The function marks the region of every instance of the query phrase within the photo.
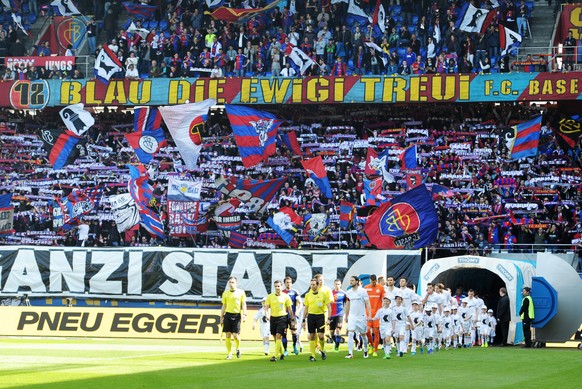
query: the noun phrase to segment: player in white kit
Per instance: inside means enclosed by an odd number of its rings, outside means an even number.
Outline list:
[[[444,315],[441,319],[442,329],[442,337],[445,343],[445,349],[448,350],[451,344],[451,340],[453,336],[453,326],[454,328],[453,318],[451,315],[451,308],[447,306],[443,309],[444,311]]]
[[[345,358],[349,359],[353,358],[354,337],[354,333],[361,335],[364,348],[364,358],[368,358],[368,341],[366,336],[367,328],[367,321],[371,319],[368,316],[368,312],[371,312],[371,307],[368,293],[361,287],[359,285],[360,279],[356,276],[352,276],[350,280],[350,285],[351,287],[346,293],[348,300],[345,306],[345,320],[348,333],[348,354]]]
[[[423,330],[423,313],[420,304],[417,300],[412,300],[412,312],[410,313],[410,317],[412,324],[411,331],[412,335],[411,354],[412,356],[416,355],[416,349],[418,345],[422,354],[424,350],[423,347],[424,343]]]
[[[269,309],[266,303],[266,298],[262,298],[262,306],[257,312],[254,317],[252,329],[255,330],[257,322],[259,323],[259,329],[261,336],[263,340],[264,352],[265,355],[269,355],[269,340],[271,335],[270,328],[270,318]]]
[[[442,318],[439,312],[439,305],[435,303],[431,304],[432,314],[434,316],[436,324],[434,336],[435,344],[435,348],[434,346],[435,351],[439,351],[441,347],[442,341]]]
[[[472,347],[472,334],[474,331],[474,308],[468,306],[467,298],[464,298],[458,311],[459,313],[461,323],[462,335],[462,343],[464,348]]]
[[[494,343],[494,339],[496,334],[495,330],[497,325],[497,321],[493,314],[493,310],[489,308],[487,312],[489,316],[489,344],[493,345]]]
[[[393,313],[390,307],[391,299],[384,295],[383,300],[383,305],[376,313],[376,314],[372,320],[374,321],[379,320],[380,325],[379,332],[380,330],[380,335],[383,341],[384,355],[383,359],[390,359],[391,345],[391,340],[393,329]]]
[[[462,336],[462,331],[461,326],[460,317],[458,313],[458,307],[456,306],[452,306],[451,309],[451,316],[453,321],[453,325],[452,344],[454,348],[460,347],[460,336]]]
[[[428,354],[432,354],[434,349],[435,343],[435,336],[437,324],[433,311],[431,307],[427,305],[424,310],[425,312],[423,319],[424,326],[423,329],[423,336],[425,339],[425,343],[427,346]]]
[[[407,343],[406,339],[407,327],[408,324],[410,329],[412,326],[412,322],[411,322],[408,309],[403,305],[403,298],[401,294],[397,293],[395,297],[396,301],[396,306],[392,307],[393,312],[394,328],[394,336],[397,340],[398,354],[401,358],[407,351]]]
[[[489,329],[489,316],[487,312],[487,308],[484,304],[481,308],[481,312],[478,317],[478,323],[479,339],[482,347],[488,347]]]

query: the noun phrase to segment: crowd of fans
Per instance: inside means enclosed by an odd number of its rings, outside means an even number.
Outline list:
[[[546,124],[542,127],[539,152],[535,158],[512,160],[504,141],[506,126],[530,119],[543,109],[512,104],[467,104],[451,106],[386,106],[380,111],[369,106],[299,107],[279,107],[275,115],[288,120],[278,132],[296,131],[303,151],[311,155],[323,155],[334,198],[328,200],[307,176],[300,163],[301,158],[279,142],[275,154],[264,164],[249,169],[243,168],[227,118],[221,111],[212,111],[203,136],[205,142],[196,171],[186,172],[177,150],[167,134],[170,145],[159,152],[150,165],[150,179],[159,202],[155,209],[166,215],[167,180],[171,175],[203,180],[202,200],[214,204],[227,200],[214,187],[215,180],[221,175],[260,179],[287,177],[286,185],[273,199],[264,214],[252,213],[242,205],[235,211],[242,216],[240,231],[254,241],[247,246],[274,248],[280,242],[265,220],[282,206],[290,206],[301,216],[310,213],[325,213],[330,218],[328,228],[313,240],[300,225],[295,237],[299,248],[361,248],[365,243],[354,224],[347,228],[339,228],[339,208],[341,200],[347,200],[365,211],[364,178],[365,161],[368,148],[390,148],[389,169],[395,180],[383,183],[383,196],[390,198],[409,188],[409,175],[415,174],[431,188],[434,183],[450,188],[452,193],[435,197],[439,221],[438,239],[429,252],[431,256],[468,253],[484,254],[497,249],[512,251],[569,250],[580,248],[582,205],[581,141],[573,148],[561,148],[552,130]],[[146,246],[163,244],[141,229],[120,233],[115,226],[107,200],[110,195],[127,192],[128,165],[139,162],[122,134],[132,131],[133,114],[120,108],[96,114],[96,124],[88,133],[89,143],[75,163],[60,170],[52,170],[38,134],[40,128],[62,126],[55,110],[45,109],[33,117],[20,113],[1,112],[0,145],[0,193],[13,193],[15,233],[1,238],[1,244],[77,245],[77,230],[63,231],[53,218],[53,201],[66,196],[75,188],[103,188],[94,210],[81,221],[89,226],[89,237],[84,246]],[[208,231],[188,237],[169,237],[163,245],[195,247],[228,247],[228,235],[216,227],[211,212]],[[401,170],[397,157],[402,148],[413,143],[418,145],[418,170]],[[544,124],[551,123],[558,115],[553,108],[544,108]]]
[[[123,9],[121,0],[103,2],[79,1],[78,8],[83,14],[96,16],[87,27],[88,53],[96,55],[105,44],[114,51],[126,69],[113,77],[139,78],[208,76],[212,77],[235,76],[299,76],[299,68],[288,58],[295,46],[313,59],[314,63],[304,74],[319,75],[360,75],[371,74],[404,75],[430,73],[507,72],[511,70],[509,57],[514,51],[501,55],[499,24],[518,32],[526,39],[534,2],[502,0],[493,2],[472,0],[472,4],[496,13],[486,33],[469,33],[454,27],[465,1],[453,0],[386,0],[382,2],[386,12],[384,31],[371,19],[361,22],[348,12],[349,3],[326,0],[282,0],[274,7],[240,24],[235,24],[210,17],[207,2],[190,0],[172,1],[157,0],[134,2],[157,6],[152,18],[132,15],[126,20],[120,20]],[[23,55],[21,39],[15,25],[9,25],[7,31],[0,30],[0,58],[3,51],[12,56]],[[234,0],[223,4],[235,8],[261,8],[268,4],[264,1]],[[58,73],[47,70],[37,76],[41,78],[73,78],[73,72]],[[359,3],[367,14],[374,15],[376,1]],[[553,71],[572,71],[572,63],[565,61],[563,66]],[[7,78],[30,77],[32,72],[22,77],[17,70]],[[34,8],[43,10],[42,2]],[[379,50],[366,44],[374,43]],[[38,55],[48,55],[38,49]],[[129,28],[132,22],[136,29]]]

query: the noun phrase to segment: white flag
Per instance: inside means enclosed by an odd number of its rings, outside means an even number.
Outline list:
[[[111,77],[116,73],[122,70],[123,66],[115,54],[111,50],[106,44],[101,50],[98,55],[95,61],[94,68],[94,72],[96,76],[104,81],[108,82]]]
[[[2,0],[2,3],[4,7],[4,9],[8,10],[12,10],[12,5],[10,0]]]
[[[146,39],[150,32],[150,31],[144,28],[137,28],[133,21],[127,29],[127,32],[134,33],[134,32],[138,34],[142,39]]]
[[[129,193],[124,194],[111,196],[108,198],[110,203],[112,216],[117,225],[117,230],[121,233],[128,230],[140,222],[140,216],[137,205]]]
[[[290,53],[289,57],[300,69],[300,74],[303,75],[306,70],[315,63],[306,53],[296,47],[294,47]]]
[[[209,9],[215,8],[223,4],[223,0],[207,0],[205,1]]]
[[[22,17],[13,13],[12,12],[12,17],[13,21],[17,26],[20,29],[28,36],[30,36],[29,34],[24,28],[21,22]]]
[[[377,18],[377,24],[381,31],[384,33],[386,29],[385,21],[386,17],[386,12],[384,8],[383,4],[380,3],[380,5],[378,9]]]
[[[458,28],[463,31],[470,32],[480,32],[483,24],[489,12],[488,10],[484,9],[477,8],[470,4],[468,4],[468,7],[463,17],[462,18]]]
[[[198,103],[192,103],[173,106],[159,106],[159,110],[188,170],[194,170],[197,165],[197,161],[201,150],[203,146],[201,135],[202,130],[210,107],[216,104],[216,100],[208,99]]]
[[[51,6],[53,6],[57,7],[60,14],[64,16],[79,15],[81,14],[74,4],[72,0],[54,0],[51,2]]]
[[[373,19],[364,11],[361,5],[361,0],[349,0],[348,7],[348,13],[357,16],[362,17],[368,19],[368,22],[371,23]]]
[[[60,116],[68,130],[72,132],[77,136],[82,136],[88,129],[94,125],[95,121],[91,114],[87,111],[85,111],[83,103],[77,103],[79,104],[70,105],[64,108],[59,112]]]
[[[167,199],[174,201],[200,201],[200,197],[202,188],[202,181],[197,181],[181,180],[175,177],[171,176],[168,181]]]
[[[379,47],[376,43],[372,42],[364,42],[366,46],[373,48],[380,53],[382,61],[383,61],[385,67],[387,64],[387,59],[384,55],[383,56],[384,52],[381,47]]]
[[[501,55],[502,56],[506,55],[509,50],[513,48],[519,47],[522,40],[522,38],[520,34],[499,24],[499,39],[500,43]]]

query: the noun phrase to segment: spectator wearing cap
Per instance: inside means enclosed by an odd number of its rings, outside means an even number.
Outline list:
[[[521,307],[519,313],[522,323],[524,338],[524,348],[532,348],[532,342],[531,325],[533,320],[535,316],[534,311],[534,306],[533,301],[530,294],[531,292],[531,287],[524,287],[522,290],[522,294],[523,298]]]

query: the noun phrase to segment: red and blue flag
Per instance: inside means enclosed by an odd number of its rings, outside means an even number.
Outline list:
[[[164,226],[160,216],[153,208],[156,204],[157,200],[154,195],[152,186],[148,182],[148,174],[143,164],[136,167],[128,165],[130,177],[128,184],[128,190],[131,196],[137,205],[141,220],[141,224],[151,235],[165,240]]]
[[[269,156],[275,154],[276,150],[276,140],[277,130],[281,122],[273,114],[242,106],[228,105],[225,107],[242,160],[244,167],[252,167],[263,161],[267,160]]]
[[[244,248],[246,243],[247,239],[249,239],[249,236],[239,233],[235,231],[230,231],[230,233],[228,245],[233,248],[240,249]]]
[[[417,169],[417,145],[412,145],[404,150],[404,151],[399,157],[401,164],[401,169]]]
[[[236,197],[246,204],[250,211],[261,213],[266,209],[268,204],[275,195],[280,191],[288,177],[283,177],[271,180],[265,180],[243,179],[232,176],[227,177],[221,176],[216,180],[215,185],[217,190],[230,197]]]
[[[134,3],[127,1],[122,3],[127,12],[130,14],[145,17],[143,18],[149,19],[153,18],[157,7],[155,6],[151,6],[143,4],[138,4]]]
[[[511,159],[520,159],[528,157],[534,157],[537,155],[540,135],[542,117],[539,116],[531,120],[517,125],[513,127],[515,136],[515,139],[511,148]]]
[[[143,107],[139,107],[134,110],[134,133],[125,134],[126,138],[138,157],[141,163],[147,164],[151,161],[154,155],[158,152],[160,148],[167,146],[167,141],[161,127],[162,117],[159,111],[155,108]]]
[[[87,141],[83,138],[78,137],[68,130],[48,129],[42,129],[40,136],[44,146],[44,147],[48,154],[48,160],[55,170],[60,169],[67,165],[74,163],[78,156],[85,153],[84,145]]]
[[[364,179],[364,192],[366,200],[366,205],[376,206],[382,203],[385,199],[382,194],[382,178],[379,177],[371,180]]]
[[[332,198],[332,193],[330,184],[323,161],[321,156],[317,156],[317,157],[302,161],[301,160],[302,165],[309,176],[315,183],[324,195],[328,198]]]
[[[438,229],[438,218],[431,195],[424,184],[393,198],[394,199],[379,206],[368,218],[365,225],[365,232],[371,244],[375,245],[379,249],[417,249],[425,247],[431,244],[436,240]]]
[[[281,138],[281,139],[285,145],[289,150],[293,151],[293,154],[296,155],[303,156],[303,151],[302,153],[301,147],[297,139],[296,133],[294,131],[290,131],[290,132],[280,134]]]
[[[433,200],[438,198],[439,197],[453,197],[455,194],[451,189],[445,186],[437,184],[433,184],[431,190],[432,188],[432,196]]]
[[[345,200],[341,200],[340,204],[339,225],[342,228],[348,228],[354,217],[356,212],[356,208],[354,204]]]

